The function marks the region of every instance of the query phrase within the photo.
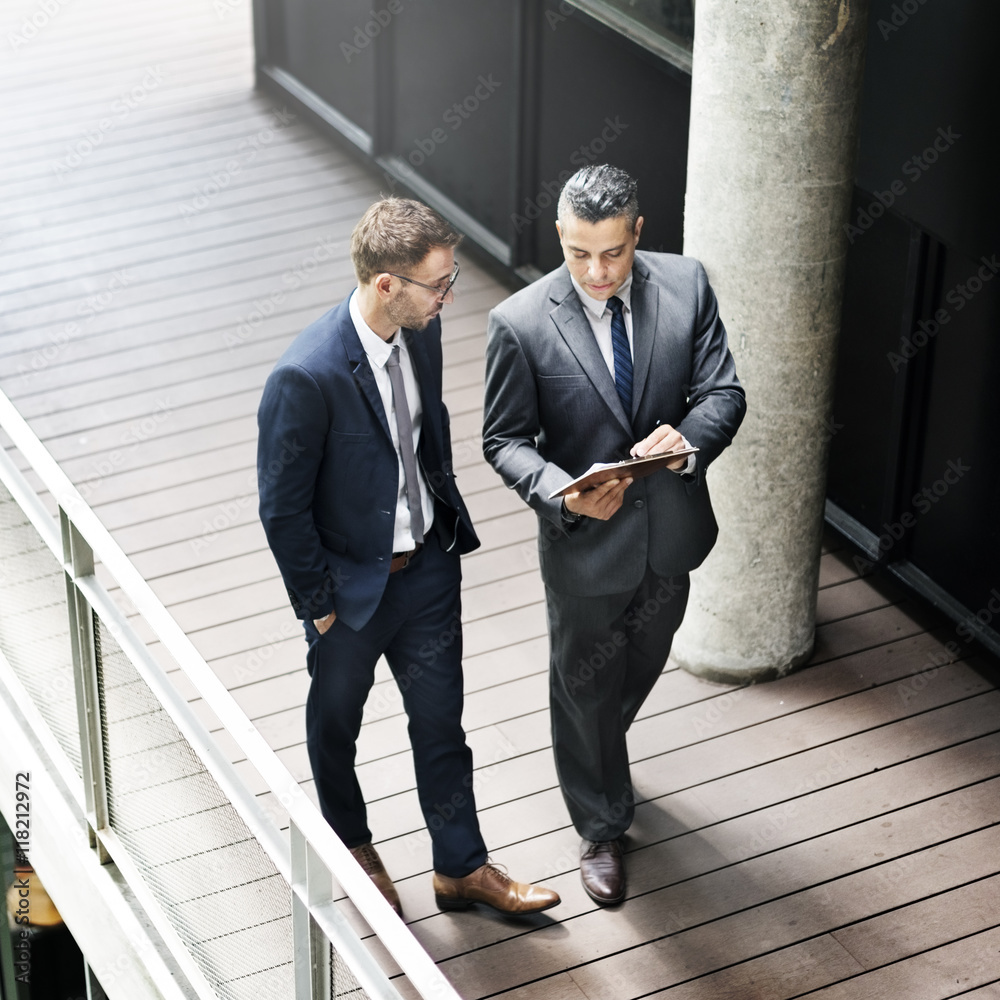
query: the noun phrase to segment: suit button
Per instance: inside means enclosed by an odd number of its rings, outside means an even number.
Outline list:
[[[638,499],[633,502],[634,508],[638,509],[642,509],[645,505],[643,499]]]

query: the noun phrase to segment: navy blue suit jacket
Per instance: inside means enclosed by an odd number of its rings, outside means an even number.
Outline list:
[[[345,301],[308,326],[282,355],[266,383],[258,414],[258,485],[261,520],[297,617],[317,620],[335,609],[339,620],[357,631],[371,618],[385,589],[391,560],[398,487],[398,463],[381,397]],[[453,476],[448,412],[442,400],[441,320],[436,319],[423,331],[403,330],[420,389],[423,416],[418,459],[435,500],[434,527],[444,549],[464,553],[480,545]]]

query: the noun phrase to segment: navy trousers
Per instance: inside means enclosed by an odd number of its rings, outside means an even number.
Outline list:
[[[407,716],[419,801],[431,839],[435,872],[462,878],[486,862],[487,852],[479,828],[473,791],[473,761],[461,722],[463,699],[460,556],[443,551],[433,531],[407,567],[389,576],[386,590],[372,619],[358,632],[337,621],[321,636],[310,621],[305,623],[311,684],[306,706],[307,746],[323,815],[349,848],[372,841],[365,802],[355,772],[356,743],[360,730],[364,705],[372,686],[377,660],[384,654],[398,686]]]
[[[635,804],[625,735],[666,664],[675,632],[684,617],[689,591],[688,574],[663,580],[648,567],[642,582],[633,592],[579,598],[546,588],[550,643],[550,703],[554,754],[561,790],[574,827],[585,840],[600,841],[615,840],[627,830],[633,820]]]

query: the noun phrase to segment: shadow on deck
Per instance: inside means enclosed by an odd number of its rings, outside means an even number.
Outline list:
[[[993,661],[965,647],[949,624],[889,582],[859,578],[850,553],[829,536],[822,563],[817,649],[810,667],[774,684],[738,690],[709,685],[669,666],[629,735],[639,806],[629,845],[630,899],[617,911],[596,910],[578,884],[577,847],[556,784],[548,730],[545,621],[534,543],[534,518],[482,462],[479,439],[486,313],[509,292],[465,257],[458,296],[445,315],[445,380],[459,481],[485,544],[465,560],[466,724],[477,761],[477,792],[486,841],[518,877],[553,885],[564,899],[553,913],[513,922],[481,913],[442,915],[432,905],[429,845],[420,820],[400,701],[384,669],[369,702],[360,749],[360,772],[380,850],[397,882],[410,926],[464,996],[561,999],[657,997],[782,999],[821,991],[824,997],[1000,997],[1000,930],[997,926],[1000,717]],[[0,67],[6,142],[0,157],[0,384],[289,768],[312,791],[303,737],[304,647],[255,515],[255,412],[264,378],[291,337],[353,287],[346,245],[354,221],[385,185],[279,106],[253,92],[248,3],[228,4],[225,17],[206,0],[140,5],[84,0],[65,8]],[[13,30],[36,6],[16,0],[2,14]]]

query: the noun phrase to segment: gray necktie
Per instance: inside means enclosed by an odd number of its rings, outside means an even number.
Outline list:
[[[420,543],[424,540],[422,511],[413,442],[412,424],[400,365],[398,345],[393,345],[387,367],[392,389],[400,452],[405,476],[405,493],[411,517],[411,532],[415,543]]]

